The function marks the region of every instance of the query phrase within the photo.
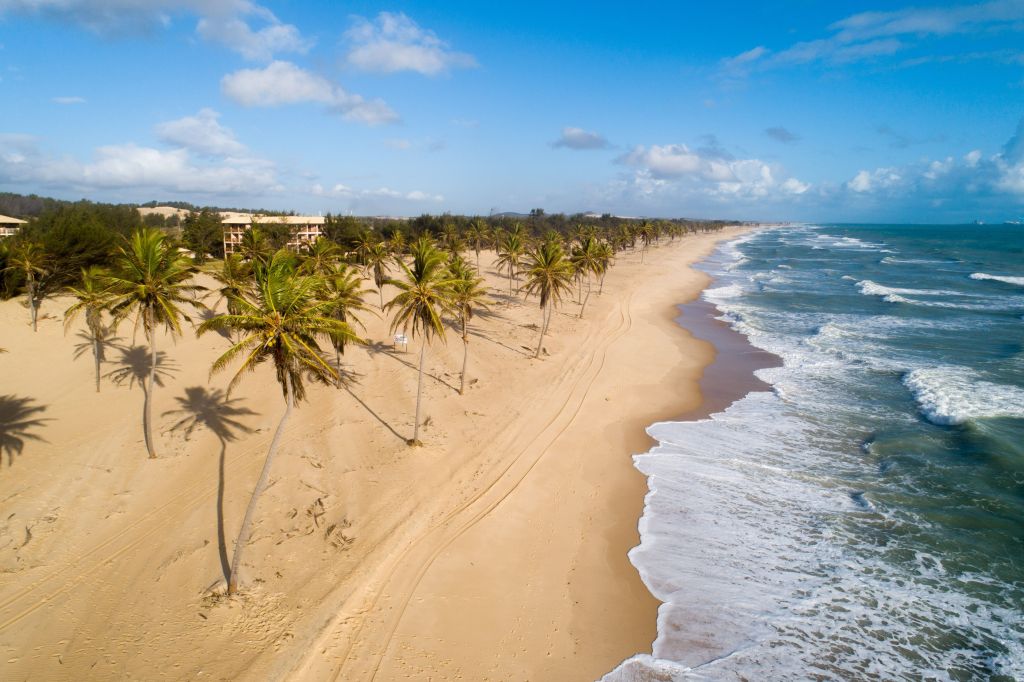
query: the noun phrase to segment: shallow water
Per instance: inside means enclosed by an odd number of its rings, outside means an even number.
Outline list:
[[[636,657],[605,677],[609,680],[698,679],[867,679],[1024,680],[1024,233],[1018,227],[825,225],[767,229],[726,245],[704,266],[717,280],[704,295],[753,345],[779,356],[782,366],[756,372],[772,389],[750,394],[705,421],[656,423],[648,431],[661,444],[635,460],[652,486],[641,526],[642,543],[629,555],[651,590],[663,603],[653,657]]]

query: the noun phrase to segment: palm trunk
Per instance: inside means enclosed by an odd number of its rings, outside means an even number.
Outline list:
[[[424,337],[421,347],[417,393],[414,429],[414,434],[412,439],[408,444],[415,445],[421,444],[418,438],[418,431],[420,423],[420,416],[422,389],[422,379],[424,366],[425,352],[427,343]]]
[[[547,327],[547,318],[549,303],[547,303],[542,309],[542,324],[540,330],[540,334],[537,349],[535,354],[535,358],[539,358],[542,347],[543,338]]]
[[[232,575],[229,558],[227,554],[226,538],[224,520],[225,467],[226,447],[226,440],[221,436],[220,441],[221,445],[219,462],[216,516],[217,518],[218,552],[222,570],[225,580],[229,583]]]
[[[512,276],[512,269],[510,265],[509,270],[509,277],[510,295],[509,293],[510,299],[513,295]]]
[[[100,347],[100,340],[98,335],[94,330],[93,335],[93,346],[95,366],[95,382],[96,392],[99,393],[101,389],[101,370]]]
[[[144,429],[145,441],[148,453],[150,459],[156,459],[157,457],[153,441],[152,432],[152,410],[153,394],[155,390],[156,367],[157,363],[156,332],[155,324],[151,329],[151,362],[148,381],[148,388],[144,393],[145,400],[144,409]]]
[[[464,394],[466,370],[468,359],[468,347],[467,320],[463,314],[462,337],[464,345],[464,354],[463,363],[460,380],[460,386],[459,393],[460,395]]]
[[[606,271],[601,273],[600,281],[599,286],[599,296],[603,294],[603,284],[605,279],[606,273]]]
[[[37,323],[38,311],[36,297],[35,285],[34,280],[29,279],[27,286],[27,290],[28,304],[31,324],[34,332],[37,332]]]
[[[579,316],[582,320],[585,308],[590,296],[591,292],[591,284],[589,275],[588,273],[587,280],[587,291],[586,298],[582,300],[581,310]]]
[[[290,375],[286,375],[286,409],[280,421],[268,451],[262,471],[247,507],[235,546],[230,571],[230,576],[228,584],[228,595],[232,595],[237,592],[239,572],[243,551],[250,538],[251,526],[257,502],[266,485],[273,460],[287,421],[290,416],[294,403],[293,392]]]
[[[378,290],[380,298],[380,309],[383,310],[383,298],[382,285],[378,285]]]
[[[477,246],[476,253],[476,267],[477,273],[479,276],[480,272],[480,261],[479,263],[480,255],[480,251],[479,246]]]

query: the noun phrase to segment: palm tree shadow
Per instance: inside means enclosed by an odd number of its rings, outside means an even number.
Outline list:
[[[38,418],[37,415],[45,411],[48,407],[33,404],[34,399],[19,397],[12,395],[0,396],[0,458],[4,452],[8,457],[8,466],[12,466],[15,454],[20,455],[23,451],[26,441],[31,440],[39,442],[47,442],[43,437],[31,431],[41,426],[50,419]]]
[[[225,460],[227,443],[236,440],[240,434],[252,434],[255,430],[241,422],[242,418],[258,416],[253,410],[238,405],[239,398],[230,398],[220,389],[209,390],[203,386],[186,387],[184,397],[176,397],[179,408],[165,412],[162,416],[175,415],[181,418],[171,427],[172,431],[183,430],[187,441],[195,430],[201,426],[211,431],[219,439],[220,445],[217,503],[218,548],[222,571],[226,582],[230,582],[230,562],[228,557],[224,524],[223,504],[225,485]]]
[[[204,307],[198,311],[198,315],[203,321],[207,321],[221,314],[209,307]],[[223,328],[219,328],[215,330],[217,334],[228,341],[232,341],[231,331]]]
[[[391,424],[386,421],[352,390],[347,383],[342,386],[364,409],[397,438],[404,443],[408,439],[396,431]]]
[[[118,365],[104,376],[111,379],[114,384],[120,386],[126,384],[131,388],[137,383],[146,391],[146,384],[149,375],[152,357],[148,346],[134,345],[129,347],[121,346],[114,346],[122,353]],[[178,371],[176,363],[168,359],[167,354],[162,351],[157,351],[156,358],[155,382],[157,386],[164,386],[163,379],[168,378]]]
[[[78,330],[75,336],[80,340],[73,346],[73,359],[77,360],[84,356],[93,352],[94,344],[94,339],[92,334],[88,329]],[[99,339],[98,349],[100,362],[106,362],[107,347],[119,347],[117,342],[122,341],[121,337],[117,337],[112,335],[113,330],[107,327],[104,327]]]

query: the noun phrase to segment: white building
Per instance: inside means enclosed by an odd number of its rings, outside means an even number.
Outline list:
[[[325,218],[321,216],[264,216],[245,213],[221,212],[223,228],[225,256],[240,251],[243,235],[255,225],[283,224],[289,226],[290,236],[287,246],[296,251],[317,241],[324,233]]]
[[[21,228],[22,225],[26,224],[26,221],[2,215],[0,215],[0,239],[15,236]]]

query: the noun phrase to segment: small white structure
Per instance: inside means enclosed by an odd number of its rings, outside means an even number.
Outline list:
[[[3,215],[0,215],[0,239],[15,236],[26,222],[26,221]]]
[[[400,344],[404,346],[404,349],[407,353],[408,339],[405,333],[396,333],[393,338],[393,346],[396,347]]]

